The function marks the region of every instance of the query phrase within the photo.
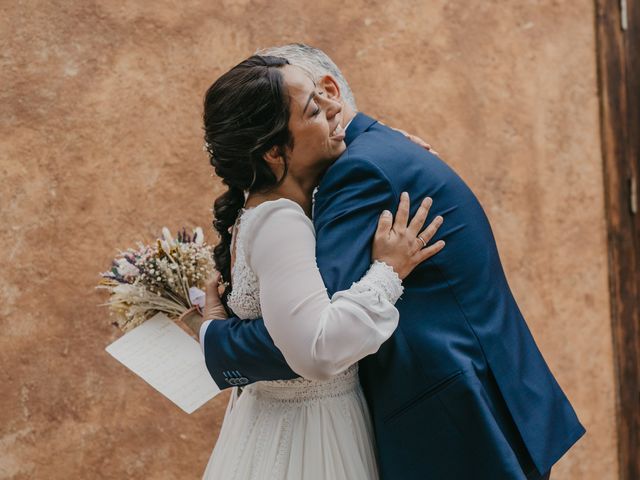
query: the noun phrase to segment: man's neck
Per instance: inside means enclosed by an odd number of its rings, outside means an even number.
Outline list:
[[[346,129],[347,126],[353,119],[356,116],[357,112],[349,106],[344,103],[342,105],[342,127]]]

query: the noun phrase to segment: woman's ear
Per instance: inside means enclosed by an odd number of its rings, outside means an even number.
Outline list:
[[[277,146],[273,146],[272,148],[263,155],[263,158],[267,164],[267,165],[277,178],[279,178],[284,175],[286,165],[285,160],[284,153],[281,147]]]
[[[339,101],[341,100],[341,95],[340,88],[336,80],[333,76],[329,75],[324,75],[318,80],[317,85],[320,89],[324,91],[327,97],[328,98]]]
[[[280,146],[275,145],[263,155],[263,158],[268,165],[272,168],[279,166],[283,166],[285,162],[284,157],[282,150]]]

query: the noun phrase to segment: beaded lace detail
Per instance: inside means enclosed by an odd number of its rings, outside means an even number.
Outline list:
[[[267,381],[255,383],[248,386],[243,389],[243,394],[249,394],[257,396],[263,401],[290,402],[296,403],[317,400],[332,397],[339,397],[352,392],[358,388],[358,369],[356,364],[339,374],[334,376],[327,380],[319,381],[306,380],[302,378],[286,381]]]
[[[365,275],[360,281],[353,283],[351,288],[357,291],[363,291],[372,290],[376,292],[380,298],[382,297],[394,304],[400,297],[404,291],[400,278],[392,267],[382,261],[375,260]]]

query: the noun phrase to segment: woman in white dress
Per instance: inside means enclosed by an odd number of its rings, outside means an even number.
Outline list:
[[[295,479],[366,480],[378,478],[372,426],[357,375],[357,361],[378,349],[394,332],[399,316],[394,304],[403,292],[401,281],[420,263],[438,252],[444,245],[441,241],[423,249],[443,220],[439,217],[421,232],[431,203],[426,198],[409,223],[409,200],[404,193],[394,220],[390,212],[382,213],[373,243],[372,266],[359,282],[329,298],[315,260],[315,232],[311,221],[312,193],[325,170],[345,149],[340,103],[328,97],[304,71],[281,58],[253,56],[236,66],[212,84],[205,97],[205,140],[215,171],[229,189],[215,201],[215,227],[222,237],[215,251],[216,265],[229,284],[220,299],[215,288],[208,289],[207,312],[218,312],[208,318],[224,318],[224,304],[242,319],[264,318],[268,332],[299,379],[255,383],[233,393],[222,428],[203,477],[209,479]]]

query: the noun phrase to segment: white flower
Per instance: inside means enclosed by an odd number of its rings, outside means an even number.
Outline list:
[[[198,245],[202,245],[204,241],[204,237],[203,232],[201,227],[196,227],[193,231],[194,236],[196,237],[195,242]]]
[[[163,250],[168,254],[171,250],[172,247],[176,245],[176,242],[171,235],[170,231],[167,227],[163,227],[162,229],[163,239],[160,240],[161,245]]]
[[[165,241],[172,245],[174,244],[174,241],[168,228],[167,227],[163,227],[162,229],[162,233]]]
[[[116,260],[118,265],[117,269],[120,275],[124,277],[133,277],[139,275],[139,269],[133,265],[125,259],[121,258]]]

